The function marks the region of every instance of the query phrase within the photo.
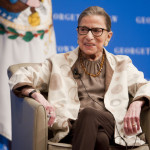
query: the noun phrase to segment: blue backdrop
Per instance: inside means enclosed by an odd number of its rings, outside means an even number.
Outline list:
[[[128,55],[133,61],[133,63],[139,70],[144,72],[146,79],[150,80],[150,0],[52,0],[53,8],[53,18],[56,36],[57,46],[57,52],[62,53],[73,50],[77,45],[77,34],[76,30],[77,24],[77,20],[79,15],[84,9],[88,7],[97,5],[104,8],[111,18],[112,22],[112,26],[113,36],[109,44],[106,48],[109,51],[115,54]]]
[[[146,78],[150,81],[150,0],[52,0],[53,8],[53,18],[56,36],[57,46],[57,52],[62,53],[73,50],[77,45],[77,32],[76,34],[77,20],[79,15],[84,9],[88,7],[97,5],[103,7],[110,16],[111,15],[113,36],[107,48],[107,50],[115,54],[124,54],[130,56],[133,61],[134,65],[140,70],[144,72]],[[6,145],[8,145],[8,141],[4,138],[0,136],[0,150],[7,149]]]

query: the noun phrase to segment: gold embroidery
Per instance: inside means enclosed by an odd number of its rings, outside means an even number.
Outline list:
[[[5,25],[9,27],[13,28],[17,30],[28,31],[33,31],[31,32],[39,30],[43,30],[43,28],[48,27],[46,26],[50,26],[49,25],[52,21],[53,20],[49,19],[44,23],[41,24],[43,25],[33,27],[31,26],[27,26],[14,23],[1,17],[0,18],[0,22]]]

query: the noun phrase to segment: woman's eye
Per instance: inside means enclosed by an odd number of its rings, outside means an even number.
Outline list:
[[[83,31],[87,31],[89,29],[85,28],[80,29]]]
[[[102,32],[101,29],[93,29],[93,32]]]

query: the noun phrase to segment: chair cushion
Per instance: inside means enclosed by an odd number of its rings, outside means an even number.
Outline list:
[[[48,141],[48,150],[72,150],[72,145],[70,144],[60,143],[56,143]],[[149,148],[147,144],[145,144],[141,146],[136,148],[131,148],[127,150],[149,150]],[[126,147],[120,146],[113,146],[111,145],[109,149],[110,150],[126,150]]]
[[[130,150],[149,150],[148,144],[145,144],[139,147],[133,148],[132,147],[127,149]],[[109,150],[126,150],[126,147],[120,146],[112,146],[112,144],[109,148]]]
[[[56,143],[48,141],[48,150],[72,150],[72,145],[70,144],[60,143]]]

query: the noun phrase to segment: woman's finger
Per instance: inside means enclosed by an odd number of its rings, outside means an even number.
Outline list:
[[[55,116],[55,112],[49,114],[50,116],[50,117],[48,121],[48,126],[52,126],[55,120],[56,114]]]

